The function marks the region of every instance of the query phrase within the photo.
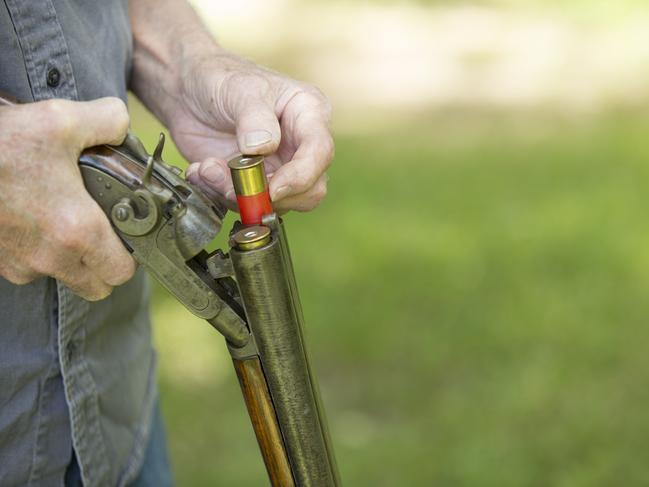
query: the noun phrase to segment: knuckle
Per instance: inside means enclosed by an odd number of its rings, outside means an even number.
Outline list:
[[[332,106],[328,98],[318,87],[310,85],[305,91],[312,98],[314,102],[325,117],[326,120],[330,120],[331,115],[332,111]]]
[[[78,211],[71,211],[67,212],[63,212],[52,232],[52,236],[55,243],[64,250],[76,252],[81,252],[86,248],[89,239],[89,235],[92,235],[94,225],[86,219],[82,213]]]
[[[66,113],[67,101],[60,99],[51,99],[40,102],[42,109],[46,111],[50,116],[55,117]]]
[[[113,288],[102,281],[95,278],[87,271],[80,271],[73,275],[67,276],[63,281],[70,290],[87,301],[98,301],[104,299],[110,295]]]
[[[323,151],[325,158],[326,166],[329,167],[335,155],[335,144],[330,134],[323,142]]]
[[[310,188],[311,184],[311,179],[307,173],[303,172],[295,172],[291,185],[294,189],[294,193],[301,193],[306,191]]]
[[[31,268],[36,272],[42,275],[53,276],[56,272],[56,267],[57,269],[56,260],[47,256],[39,257],[33,259],[30,264]]]
[[[227,113],[239,113],[244,111],[255,105],[255,102],[268,99],[273,90],[271,82],[267,77],[260,74],[245,72],[232,72],[227,75],[224,81],[220,86],[216,98],[221,102]]]
[[[113,112],[113,119],[116,127],[120,133],[126,133],[129,127],[130,119],[127,108],[124,102],[120,98],[112,97],[109,98]]]
[[[35,279],[35,276],[22,272],[15,270],[8,270],[3,271],[3,277],[8,281],[13,284],[18,285],[25,285],[31,282]]]
[[[305,198],[294,204],[294,210],[301,212],[307,212],[312,210],[319,205],[319,201],[314,200],[316,198]]]
[[[99,301],[107,298],[112,292],[112,287],[102,286],[98,288],[91,291],[86,291],[82,297],[89,301]]]
[[[256,93],[263,96],[271,89],[271,82],[267,76],[257,73],[242,73],[237,75],[233,75],[231,80],[233,83],[242,84],[246,88],[245,93]],[[252,89],[255,91],[247,91]]]
[[[198,166],[198,170],[196,171],[200,177],[201,181],[205,182],[208,186],[213,187],[219,188],[225,185],[227,181],[223,168],[207,163],[203,163]]]
[[[28,283],[32,282],[32,279],[26,276],[18,274],[16,274],[7,279],[12,283],[20,286],[28,284]]]
[[[81,253],[85,247],[85,236],[81,230],[76,226],[68,226],[67,230],[62,230],[57,236],[57,241],[64,250]]]
[[[70,134],[74,131],[75,122],[70,110],[70,102],[66,100],[56,99],[53,99],[41,102],[43,111],[43,119],[46,123],[45,128],[46,132],[52,135],[60,136],[66,136]]]
[[[322,181],[315,186],[313,197],[318,203],[320,202],[326,197],[327,193],[327,186],[326,182]]]
[[[305,93],[309,95],[315,99],[319,101],[326,99],[326,98],[324,94],[317,86],[309,84],[305,85],[304,84],[303,90]]]
[[[110,284],[116,286],[122,285],[130,280],[134,276],[136,269],[135,262],[129,255],[127,258],[123,259],[119,266],[115,270],[109,283]]]

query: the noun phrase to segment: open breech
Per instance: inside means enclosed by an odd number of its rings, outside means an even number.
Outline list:
[[[83,151],[79,161],[86,188],[108,216],[116,231],[137,262],[175,296],[189,311],[206,320],[225,337],[272,486],[339,486],[340,482],[317,386],[308,357],[303,335],[303,319],[283,222],[272,212],[263,169],[263,158],[242,156],[230,162],[243,222],[237,222],[230,234],[230,248],[228,253],[218,250],[208,253],[204,249],[220,231],[225,210],[222,206],[209,200],[195,187],[180,177],[181,170],[162,161],[163,135],[150,156],[137,138],[130,134],[121,146],[100,146]]]

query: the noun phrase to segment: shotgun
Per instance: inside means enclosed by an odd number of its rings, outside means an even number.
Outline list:
[[[239,156],[229,162],[242,220],[236,223],[230,233],[228,254],[219,249],[209,253],[204,249],[220,232],[226,209],[218,203],[209,200],[200,190],[181,177],[182,170],[163,161],[162,155],[165,139],[162,133],[153,154],[149,154],[139,139],[130,133],[120,146],[103,145],[83,150],[79,160],[80,170],[87,190],[107,215],[119,237],[138,263],[142,266],[190,311],[207,322],[223,335],[234,366],[270,482],[273,487],[338,487],[340,480],[317,383],[309,359],[304,338],[302,313],[284,223],[272,210],[261,156]],[[8,97],[0,95],[0,105],[16,103]]]

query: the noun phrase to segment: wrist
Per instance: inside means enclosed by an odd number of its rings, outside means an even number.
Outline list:
[[[222,50],[207,30],[191,7],[184,0],[132,0],[129,5],[133,34],[133,65],[130,83],[130,88],[138,97],[166,126],[182,101],[187,78],[195,70],[194,66],[213,56],[218,56]]]

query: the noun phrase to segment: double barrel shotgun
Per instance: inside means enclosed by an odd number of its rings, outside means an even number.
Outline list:
[[[209,253],[204,249],[219,233],[226,210],[181,177],[181,170],[162,160],[164,137],[162,133],[152,155],[147,152],[138,138],[130,134],[120,146],[103,145],[84,150],[79,159],[80,170],[87,190],[107,215],[116,232],[135,259],[191,312],[204,319],[223,335],[232,359],[251,421],[272,486],[324,487],[339,486],[340,480],[317,384],[308,356],[303,334],[303,317],[283,221],[272,210],[262,156],[239,156],[229,162],[241,217],[230,232],[229,253],[218,250]],[[0,105],[10,105],[17,102],[0,94]]]

